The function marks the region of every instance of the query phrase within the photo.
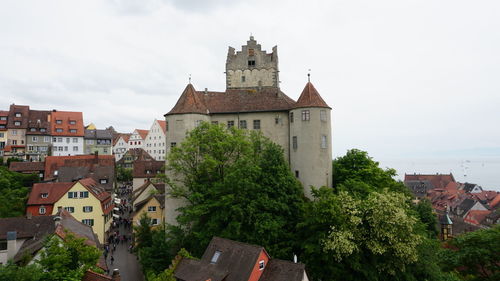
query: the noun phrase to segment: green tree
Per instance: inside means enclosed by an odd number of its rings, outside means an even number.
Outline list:
[[[483,229],[467,233],[460,235],[449,241],[449,247],[441,254],[441,260],[446,270],[451,271],[458,271],[463,280],[500,280],[500,224],[490,229]]]
[[[392,191],[400,192],[405,194],[409,194],[408,190],[401,181],[394,180],[394,176],[396,176],[396,170],[387,168],[385,170],[379,167],[379,163],[375,161],[369,156],[367,152],[356,149],[351,149],[343,156],[336,158],[333,162],[333,186],[339,191],[344,190],[354,194],[359,197],[365,197],[371,192],[376,191],[380,192],[385,189]]]
[[[87,269],[91,269],[97,272],[103,272],[96,265],[101,252],[96,248],[85,244],[85,239],[81,238],[76,238],[72,233],[66,233],[66,237],[62,240],[55,236],[50,236],[47,240],[41,253],[41,258],[37,263],[41,266],[44,272],[43,280],[80,280]]]
[[[182,248],[178,251],[176,256],[175,257],[172,261],[169,267],[162,272],[158,274],[154,274],[156,273],[150,271],[147,275],[147,280],[150,281],[177,281],[177,280],[174,275],[174,273],[178,265],[183,258],[195,259],[192,257],[188,251]]]
[[[143,248],[150,247],[152,246],[153,237],[151,227],[152,226],[151,219],[146,212],[142,213],[137,226],[134,226],[134,232],[136,245],[135,246],[135,250],[139,250]]]
[[[180,227],[169,227],[184,236],[176,239],[182,242],[177,248],[184,247],[197,256],[201,254],[213,236],[218,236],[244,242],[262,245],[275,257],[289,258],[293,255],[292,242],[295,228],[304,199],[302,187],[292,174],[284,158],[283,149],[258,133],[231,128],[229,131],[222,126],[204,123],[190,132],[182,144],[171,151],[168,158],[167,170],[169,174],[167,181],[173,188],[172,195],[184,198],[188,204],[180,209],[178,220]]]
[[[427,233],[429,238],[436,238],[438,234],[437,223],[437,217],[435,213],[433,212],[432,205],[430,201],[426,199],[424,199],[417,203],[414,208],[420,220],[423,224]]]
[[[19,266],[10,262],[5,265],[0,265],[0,280],[5,280],[28,281],[41,281],[43,276],[43,270],[39,265],[35,264],[24,266]]]
[[[38,176],[33,174],[29,175],[9,171],[7,167],[0,166],[0,217],[11,217],[22,216],[25,212],[25,206],[29,191],[28,187],[30,187],[39,180]]]
[[[161,272],[163,269],[167,268],[170,263],[170,259],[172,255],[172,249],[167,239],[167,235],[164,226],[158,228],[151,231],[151,242],[150,246],[140,247],[138,248],[138,252],[143,271],[147,274],[150,272],[157,273]]]
[[[121,167],[117,167],[117,181],[122,182],[128,182],[132,181],[133,177],[132,173],[132,169],[128,168]]]
[[[422,240],[414,226],[418,220],[411,213],[405,196],[399,193],[391,192],[380,193],[376,192],[369,193],[365,200],[361,200],[342,190],[338,195],[331,189],[323,187],[313,192],[316,198],[307,209],[303,222],[299,224],[299,234],[302,251],[302,260],[311,268],[310,273],[316,280],[386,280],[384,276],[395,276],[405,271],[406,266],[417,261],[418,257],[417,247]]]

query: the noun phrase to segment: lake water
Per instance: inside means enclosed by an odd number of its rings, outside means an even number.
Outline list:
[[[411,174],[415,173],[419,174],[434,174],[438,173],[447,174],[452,173],[456,181],[461,182],[468,182],[478,184],[486,190],[491,190],[500,191],[500,157],[494,157],[490,158],[473,158],[455,159],[451,158],[447,159],[399,159],[391,159],[377,160],[383,168],[387,167],[395,169],[398,173],[397,179],[403,180],[405,174]]]

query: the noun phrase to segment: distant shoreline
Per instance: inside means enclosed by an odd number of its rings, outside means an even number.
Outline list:
[[[500,191],[500,157],[486,157],[464,158],[453,158],[431,158],[409,159],[376,159],[382,168],[394,168],[397,172],[397,179],[403,180],[405,174],[434,174],[438,173],[443,174],[447,174],[452,173],[456,181],[474,183],[479,185],[486,190],[491,190]]]

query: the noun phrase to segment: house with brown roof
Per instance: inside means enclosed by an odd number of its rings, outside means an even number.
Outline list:
[[[404,180],[405,184],[407,182],[421,181],[422,182],[429,182],[430,184],[431,189],[436,188],[446,188],[447,185],[451,182],[456,182],[452,173],[448,174],[419,174],[413,173],[415,174],[405,174]]]
[[[134,148],[127,150],[127,151],[123,156],[121,159],[116,162],[116,166],[119,167],[130,169],[132,169],[135,161],[151,161],[155,160],[152,156],[143,149],[141,148]]]
[[[29,106],[11,104],[9,110],[9,114],[7,118],[7,142],[4,148],[4,157],[8,158],[15,157],[25,159],[26,157],[25,153],[26,147],[26,131],[28,127]]]
[[[94,231],[98,236],[100,242],[103,243],[105,234],[109,229],[112,219],[112,211],[114,207],[111,196],[108,192],[91,178],[87,178],[72,182],[60,182],[38,183],[34,185],[30,193],[27,204],[27,214],[35,216],[47,216],[56,214],[60,208],[69,212],[79,221],[92,227]]]
[[[158,175],[164,173],[164,168],[165,162],[161,161],[152,160],[148,161],[135,161],[133,165],[133,169],[132,173],[133,177],[133,190],[140,188],[145,182],[154,180]]]
[[[44,162],[11,162],[9,168],[10,171],[26,174],[35,174],[39,175],[40,179],[43,179],[44,177],[45,170],[45,166]]]
[[[71,214],[64,210],[61,210],[52,215],[46,216],[33,216],[6,218],[0,218],[0,264],[5,264],[10,258],[15,262],[19,261],[27,255],[36,260],[39,252],[43,247],[45,240],[48,235],[54,235],[64,240],[68,232],[79,238],[84,238],[87,245],[96,247],[100,247],[100,243],[96,235],[91,227],[75,219]]]
[[[185,88],[174,107],[165,114],[166,128],[166,151],[167,157],[171,148],[181,143],[189,132],[203,122],[219,124],[228,128],[235,127],[246,130],[256,130],[283,148],[285,158],[289,163],[292,172],[304,187],[304,194],[311,198],[311,187],[332,186],[332,176],[331,172],[332,160],[331,108],[323,99],[313,84],[309,80],[303,89],[296,101],[283,92],[279,86],[279,73],[277,47],[269,54],[251,37],[239,52],[230,47],[227,55],[226,66],[226,91],[211,91],[207,89],[198,91],[190,82]],[[168,218],[167,222],[175,224],[175,218]],[[179,206],[178,201],[166,206]],[[172,197],[166,200],[176,201]]]
[[[132,217],[133,225],[136,226],[140,224],[140,220],[142,215],[146,213],[151,220],[151,225],[153,228],[157,227],[163,223],[164,221],[165,194],[161,193],[162,194],[151,194],[141,201],[135,202],[133,206],[134,210]]]
[[[83,116],[82,112],[74,112],[53,110],[50,115],[50,120],[52,139],[52,156],[61,156],[80,155],[84,154],[84,133]]]
[[[281,260],[276,259],[272,259],[263,247],[234,241],[218,237],[214,237],[209,244],[200,260],[187,259],[187,258],[182,259],[175,270],[174,275],[179,281],[197,281],[201,280],[224,281],[307,281],[308,279],[304,264]]]
[[[163,120],[157,120],[155,119],[145,139],[145,143],[144,148],[155,160],[161,161],[165,161],[166,149],[166,139],[165,135],[166,131],[166,122]]]
[[[50,111],[29,110],[28,125],[26,135],[26,139],[27,147],[26,152],[27,156],[27,160],[32,161],[43,161],[46,157],[52,153],[52,140],[51,136]]]

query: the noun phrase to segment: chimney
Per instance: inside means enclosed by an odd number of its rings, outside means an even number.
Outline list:
[[[204,93],[206,96],[208,93],[208,88],[205,88]]]
[[[32,218],[32,213],[31,212],[27,212],[26,218],[29,220],[33,219]]]
[[[7,234],[7,259],[15,258],[14,257],[18,251],[17,246],[17,232],[15,231],[8,231]]]
[[[121,279],[120,272],[119,274],[119,269],[115,269],[113,270],[112,279],[114,281],[120,281]]]

